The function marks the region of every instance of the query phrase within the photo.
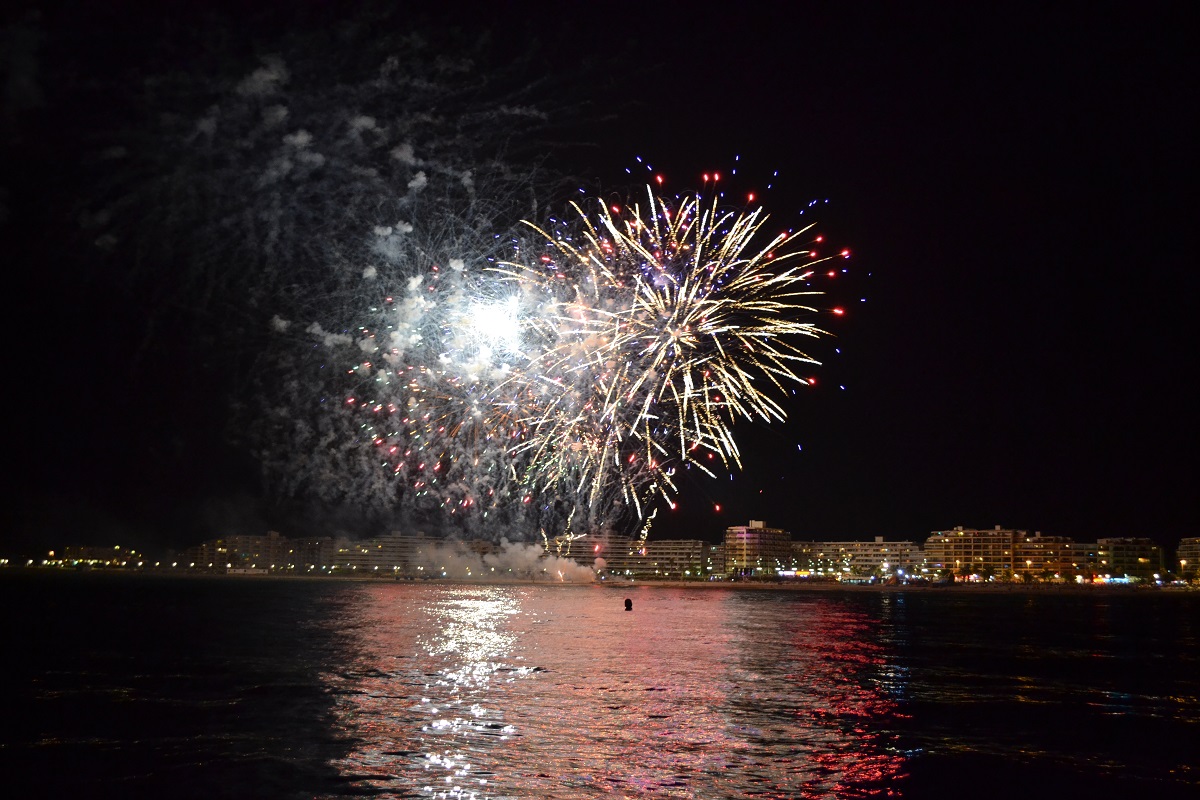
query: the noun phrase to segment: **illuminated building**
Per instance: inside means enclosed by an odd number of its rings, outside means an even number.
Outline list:
[[[793,541],[791,545],[792,555],[792,567],[798,573],[819,576],[835,576],[841,574],[844,565],[837,557],[837,549],[829,547],[829,543],[821,541]]]
[[[603,559],[603,566],[599,568],[599,572],[619,576],[630,576],[643,569],[643,558],[642,545],[626,537],[590,534],[563,543],[562,549],[558,552],[582,565],[596,568],[596,559]]]
[[[292,558],[290,563],[298,570],[313,570],[330,567],[336,562],[336,549],[334,539],[327,537],[310,538],[291,540]]]
[[[919,569],[924,560],[921,547],[910,541],[885,541],[884,537],[876,536],[873,541],[792,542],[792,550],[796,569],[818,575],[836,575],[851,574],[857,576],[907,574]]]
[[[1200,570],[1200,537],[1188,537],[1180,540],[1176,553],[1176,562],[1178,569],[1177,575],[1184,580],[1194,580],[1195,576]]]
[[[1135,580],[1153,582],[1163,571],[1163,558],[1161,548],[1150,539],[1142,538],[1108,538],[1090,542],[1080,542],[1071,544],[1072,570],[1085,581],[1100,580]]]
[[[1134,538],[1109,538],[1096,540],[1102,559],[1107,560],[1108,570],[1105,575],[1130,578],[1146,581],[1152,581],[1163,572],[1164,565],[1161,548],[1149,538]]]
[[[706,544],[699,540],[672,539],[641,541],[623,537],[586,535],[566,543],[563,553],[582,565],[596,567],[596,559],[604,559],[600,573],[621,577],[664,578],[685,579],[699,577],[705,568]]]
[[[725,572],[725,544],[723,542],[714,545],[712,544],[706,545],[705,558],[703,567],[706,575],[724,576]]]
[[[1056,577],[1067,580],[1079,573],[1075,563],[1072,538],[1059,536],[1043,536],[1039,531],[1032,535],[1019,535],[1015,537],[1013,548],[1013,576],[1019,578],[1029,580],[1046,580]]]
[[[1099,545],[1095,542],[1072,542],[1069,546],[1069,553],[1070,565],[1067,574],[1075,576],[1077,580],[1090,581],[1104,572],[1107,567],[1106,560],[1102,558]]]
[[[428,537],[423,534],[406,534],[395,530],[382,536],[356,541],[341,539],[335,543],[335,570],[357,572],[383,572],[412,577],[427,577],[444,572],[453,567],[454,551],[449,542]]]
[[[236,535],[208,540],[185,551],[184,558],[187,563],[201,568],[273,570],[284,569],[292,562],[292,542],[275,531],[270,531],[265,535]]]
[[[773,578],[777,576],[780,570],[789,569],[792,563],[792,549],[790,533],[781,529],[768,528],[763,521],[751,520],[747,526],[733,526],[726,529],[724,540],[725,548],[725,574],[744,577]]]
[[[1016,539],[1026,537],[1026,532],[1007,529],[997,526],[993,529],[966,529],[960,526],[948,531],[934,531],[926,541],[924,548],[926,567],[931,573],[948,572],[958,578],[969,579],[972,575],[985,580],[991,577],[1002,578],[1013,574],[1014,564],[1013,555]]]
[[[687,578],[699,577],[704,569],[705,553],[707,546],[702,540],[648,540],[645,546],[647,566],[651,569],[656,577]]]

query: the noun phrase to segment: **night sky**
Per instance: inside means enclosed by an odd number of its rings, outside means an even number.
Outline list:
[[[1196,33],[1185,3],[1058,6],[1007,4],[989,11],[968,4],[794,4],[789,16],[750,4],[679,16],[611,5],[524,14],[504,8],[442,20],[425,8],[378,30],[380,38],[453,24],[484,31],[536,65],[561,113],[544,165],[588,188],[610,190],[662,173],[667,192],[699,188],[704,172],[739,170],[729,192],[754,190],[782,227],[813,220],[831,241],[852,250],[846,273],[824,287],[848,312],[828,326],[835,337],[815,347],[817,385],[797,392],[786,425],[739,425],[746,468],[732,480],[686,479],[678,511],[660,513],[653,536],[715,538],[724,527],[759,518],[802,539],[923,538],[935,529],[1000,525],[1077,538],[1147,535],[1169,545],[1196,532],[1194,369],[1196,365]],[[186,4],[114,4],[105,8],[6,11],[2,226],[10,312],[10,433],[4,550],[87,542],[187,545],[225,530],[307,532],[294,514],[262,494],[253,460],[223,440],[230,386],[221,385],[222,355],[193,340],[144,351],[143,298],[116,264],[100,272],[80,248],[71,199],[90,187],[88,129],[108,125],[126,109],[119,91],[81,101],[78,86],[95,75],[118,78],[173,69],[185,75],[205,43],[179,34],[200,20],[247,64],[287,27],[326,24],[340,13],[330,4],[201,12]],[[164,53],[161,43],[183,39],[192,45]]]

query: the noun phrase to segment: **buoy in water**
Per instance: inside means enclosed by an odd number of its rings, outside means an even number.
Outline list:
[[[633,606],[632,599],[626,597],[625,602],[625,611],[632,611]]]

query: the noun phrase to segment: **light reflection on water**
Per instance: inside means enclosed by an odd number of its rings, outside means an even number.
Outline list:
[[[572,798],[622,796],[737,798],[750,796],[861,797],[885,793],[903,774],[905,759],[889,732],[902,716],[896,703],[906,690],[906,669],[894,660],[894,646],[879,618],[854,605],[816,596],[788,603],[769,593],[641,588],[629,591],[635,610],[624,611],[624,593],[601,587],[423,586],[364,585],[348,625],[357,630],[357,649],[346,671],[325,675],[351,751],[335,765],[357,791],[399,796]]]
[[[1195,743],[1200,722],[1200,592],[751,591],[710,588],[411,585],[314,580],[165,579],[154,576],[35,574],[0,579],[8,615],[5,712],[0,714],[0,767],[10,797],[263,797],[802,797],[1005,798],[1024,791],[1048,796],[1171,800],[1200,797]]]

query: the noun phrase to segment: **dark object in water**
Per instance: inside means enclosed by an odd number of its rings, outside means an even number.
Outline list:
[[[633,604],[632,603],[632,599],[626,597],[625,602],[625,611],[632,611]]]

